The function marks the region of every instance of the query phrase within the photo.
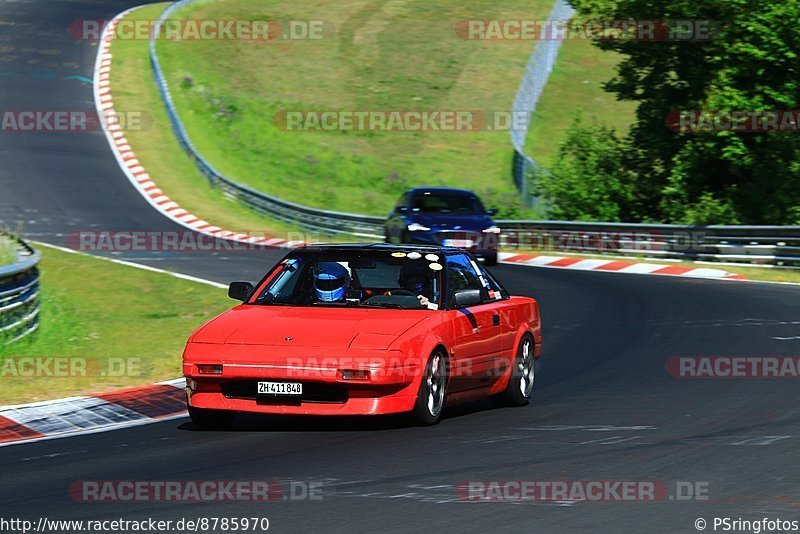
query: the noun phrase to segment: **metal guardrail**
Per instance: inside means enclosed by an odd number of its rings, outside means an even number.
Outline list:
[[[518,91],[512,105],[512,116],[523,118],[522,128],[511,129],[511,141],[514,152],[512,173],[515,184],[527,205],[535,206],[538,199],[528,190],[533,175],[538,172],[548,172],[530,156],[525,153],[525,146],[533,114],[553,69],[562,43],[562,39],[545,39],[537,42],[529,60]],[[576,10],[564,0],[556,0],[548,16],[548,21],[562,21],[571,19]]]
[[[213,187],[219,187],[227,196],[237,199],[251,208],[266,214],[278,220],[297,226],[301,229],[327,235],[347,235],[373,239],[384,238],[383,224],[385,219],[381,217],[315,209],[290,202],[255,190],[226,177],[214,168],[199,152],[192,143],[175,107],[156,52],[156,36],[160,34],[161,24],[176,10],[193,2],[195,0],[185,0],[171,5],[161,15],[152,34],[150,45],[150,59],[156,83],[163,99],[171,124],[181,146],[194,161]]]
[[[39,272],[38,267],[41,257],[40,253],[18,238],[1,232],[0,235],[17,244],[17,261],[8,266],[0,266],[0,344],[12,343],[35,331],[39,325]]]
[[[518,249],[599,254],[620,254],[689,261],[707,261],[792,267],[800,267],[800,226],[696,226],[653,224],[601,223],[561,221],[536,221],[498,220],[498,224],[502,229],[500,244],[504,250]]]
[[[498,220],[498,224],[503,230],[500,243],[504,251],[517,249],[547,251],[635,255],[687,261],[706,261],[800,267],[800,226],[787,227],[767,226],[695,226],[547,221]],[[383,239],[385,218],[381,217],[322,210],[296,204],[255,190],[223,176],[193,146],[175,107],[156,52],[155,37],[150,40],[150,58],[155,78],[174,131],[181,145],[214,187],[222,189],[226,194],[271,217],[319,234],[352,236],[373,239]],[[514,112],[526,112],[529,121],[559,48],[545,44],[557,41],[545,41],[541,51],[534,51],[514,105]],[[539,165],[523,153],[526,130],[512,133],[515,155],[514,163],[515,177],[521,179]],[[557,0],[550,15],[549,19],[570,19],[574,11],[564,0]],[[168,7],[160,17],[153,35],[159,35],[159,27],[174,11],[197,0],[183,0]]]

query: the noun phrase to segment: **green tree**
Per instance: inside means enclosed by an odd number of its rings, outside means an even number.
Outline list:
[[[612,129],[595,123],[585,124],[579,114],[568,131],[564,143],[560,148],[550,173],[540,172],[533,180],[535,193],[547,199],[549,217],[564,220],[630,221],[637,218],[629,211],[634,204],[632,175],[624,170],[625,146]]]
[[[800,51],[800,2],[793,0],[571,0],[579,15],[578,20],[715,20],[717,30],[707,39],[670,39],[653,42],[621,39],[595,41],[599,49],[616,51],[624,55],[615,77],[605,86],[621,99],[638,102],[636,120],[622,148],[627,156],[621,163],[623,172],[633,173],[633,203],[627,211],[644,219],[686,222],[696,219],[757,224],[783,224],[795,222],[800,196],[800,132],[673,132],[665,124],[669,114],[680,110],[759,111],[800,109],[800,69],[797,62]]]

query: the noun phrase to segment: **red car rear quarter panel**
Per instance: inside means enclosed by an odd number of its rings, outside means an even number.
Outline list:
[[[533,336],[535,347],[535,355],[538,359],[540,355],[542,338],[541,318],[537,301],[531,298],[514,296],[510,298],[508,302],[510,307],[513,311],[513,324],[516,325],[516,331],[514,347],[518,347],[522,337],[527,333]]]

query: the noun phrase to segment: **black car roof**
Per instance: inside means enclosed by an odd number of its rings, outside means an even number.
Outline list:
[[[383,250],[387,251],[410,252],[416,251],[433,252],[444,254],[465,253],[462,249],[457,248],[431,245],[395,244],[379,243],[370,244],[358,243],[352,243],[348,244],[311,244],[294,250],[301,251],[333,251],[352,252],[360,250],[369,251]]]

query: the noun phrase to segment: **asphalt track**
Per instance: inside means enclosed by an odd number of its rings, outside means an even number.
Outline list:
[[[545,346],[532,407],[495,410],[481,403],[448,410],[440,426],[409,429],[396,419],[317,420],[241,417],[231,432],[199,432],[185,419],[106,433],[0,448],[0,517],[75,519],[238,517],[268,517],[275,532],[323,531],[474,532],[493,530],[556,532],[693,532],[696,518],[800,519],[800,471],[796,462],[800,423],[796,379],[691,380],[671,378],[665,371],[665,361],[671,356],[792,356],[800,354],[800,287],[500,266],[494,271],[513,292],[538,298],[544,319]],[[120,171],[101,133],[89,134],[0,134],[0,222],[11,225],[24,221],[26,234],[62,246],[65,233],[88,229],[167,230],[176,228],[142,200]],[[91,87],[69,76],[90,76],[96,47],[75,41],[65,32],[69,22],[79,18],[109,18],[131,4],[123,1],[0,1],[0,47],[13,47],[0,67],[19,74],[2,76],[2,109],[79,109],[92,107]],[[260,503],[77,503],[66,492],[75,480],[132,480],[269,479],[324,482],[322,500]],[[677,481],[707,483],[709,500],[591,503],[474,503],[457,501],[453,486],[469,480],[651,480],[667,482],[674,497]],[[146,256],[134,260],[223,282],[235,279],[255,279],[283,252],[269,251],[259,254]],[[30,66],[49,69],[48,79]],[[60,55],[43,55],[40,50],[60,50]]]

